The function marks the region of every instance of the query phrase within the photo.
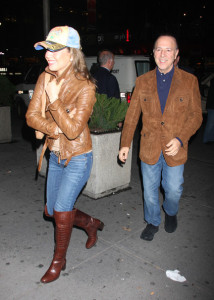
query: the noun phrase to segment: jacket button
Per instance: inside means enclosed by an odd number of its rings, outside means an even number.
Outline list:
[[[164,122],[162,120],[161,125],[164,125]]]

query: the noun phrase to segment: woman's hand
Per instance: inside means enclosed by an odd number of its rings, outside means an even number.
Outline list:
[[[50,82],[49,82],[46,88],[46,92],[48,96],[51,103],[52,103],[58,99],[59,92],[64,81],[64,79],[62,79],[57,85],[57,83],[56,79],[54,79]]]
[[[56,139],[59,137],[59,130],[60,130],[56,123],[54,122],[52,122],[47,125],[47,129],[49,137]]]

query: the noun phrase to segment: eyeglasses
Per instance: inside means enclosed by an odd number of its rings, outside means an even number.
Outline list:
[[[172,54],[175,50],[176,49],[168,48],[164,49],[160,48],[155,48],[154,51],[155,52],[158,54],[163,53],[168,55]]]

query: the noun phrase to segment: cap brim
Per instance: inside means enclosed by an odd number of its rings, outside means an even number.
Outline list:
[[[61,50],[67,47],[64,45],[59,44],[51,42],[46,41],[42,41],[37,43],[34,46],[35,49],[37,50],[41,50],[45,48],[46,49],[53,52]]]

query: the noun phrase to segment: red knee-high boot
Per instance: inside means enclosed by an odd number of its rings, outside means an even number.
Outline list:
[[[93,218],[85,213],[75,208],[76,212],[74,221],[74,225],[84,229],[88,235],[88,239],[86,243],[86,248],[88,249],[92,247],[96,244],[98,238],[97,235],[97,231],[98,229],[102,231],[104,226],[104,223],[97,219]]]
[[[66,254],[68,246],[69,246],[70,238],[72,231],[76,210],[71,210],[73,211],[65,212],[58,212],[54,211],[54,217],[56,225],[55,231],[56,241],[54,256],[51,264],[49,268],[45,274],[41,279],[41,282],[46,283],[52,282],[53,281],[57,279],[60,275],[61,270],[65,270],[66,266]]]

